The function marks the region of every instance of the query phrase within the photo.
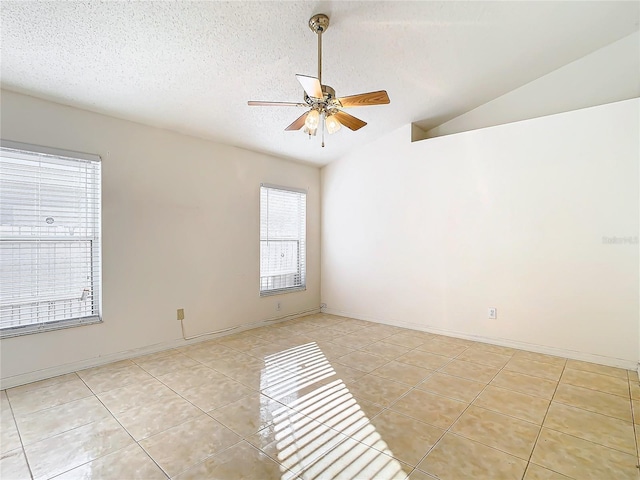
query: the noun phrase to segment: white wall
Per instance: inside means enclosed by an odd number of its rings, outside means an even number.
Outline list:
[[[103,209],[103,323],[99,324],[1,340],[1,374],[3,387],[101,361],[137,349],[159,349],[181,338],[180,322],[176,321],[176,308],[185,308],[187,336],[255,322],[319,307],[320,172],[317,168],[101,115],[2,90],[1,135],[4,139],[102,155]],[[304,188],[308,188],[307,257],[307,291],[260,299],[258,291],[259,265],[259,186],[261,182]],[[276,301],[282,302],[282,312],[276,312]]]
[[[329,312],[455,335],[633,368],[639,358],[639,257],[637,244],[603,245],[603,236],[637,236],[639,221],[639,103],[637,99],[411,143],[409,125],[322,169],[322,299]],[[498,320],[487,320],[487,307],[498,308]]]
[[[414,139],[421,139],[456,133],[564,112],[640,97],[640,33],[636,32],[615,42],[472,110],[426,132],[418,132]]]

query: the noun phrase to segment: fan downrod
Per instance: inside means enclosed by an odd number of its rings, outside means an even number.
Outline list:
[[[329,17],[324,14],[316,14],[310,18],[308,23],[309,27],[314,33],[318,34],[322,34],[328,29],[329,25]]]

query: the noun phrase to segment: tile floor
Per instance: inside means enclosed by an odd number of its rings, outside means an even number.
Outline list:
[[[639,479],[637,446],[640,439],[640,384],[635,372],[329,315],[318,314],[209,341],[86,370],[2,391],[0,473],[1,479],[225,479],[406,479],[515,479],[536,480],[585,479],[608,480]]]

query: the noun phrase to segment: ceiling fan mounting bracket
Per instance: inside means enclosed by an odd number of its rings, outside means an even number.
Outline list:
[[[324,14],[316,14],[310,18],[308,23],[309,27],[314,33],[318,34],[322,34],[328,29],[329,25],[329,17]]]

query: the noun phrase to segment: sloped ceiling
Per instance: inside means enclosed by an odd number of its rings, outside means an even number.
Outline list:
[[[436,126],[638,30],[639,2],[420,2],[416,1],[360,2],[9,2],[0,2],[2,32],[0,80],[4,88],[99,112],[278,156],[323,165],[400,126],[419,120],[425,128]],[[314,13],[328,13],[332,23],[323,38],[323,83],[330,85],[342,96],[386,88],[392,104],[348,110],[369,124],[355,133],[344,128],[326,139],[326,147],[321,149],[319,137],[310,139],[301,132],[284,132],[284,128],[304,111],[295,107],[283,108],[247,107],[247,100],[302,101],[302,90],[294,74],[317,75],[317,40],[306,24]]]

